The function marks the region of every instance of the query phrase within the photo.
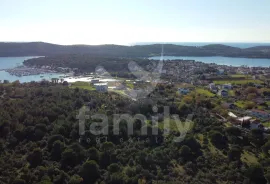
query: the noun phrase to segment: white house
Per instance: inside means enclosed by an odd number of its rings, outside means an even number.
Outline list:
[[[97,91],[103,92],[107,92],[108,90],[108,84],[106,83],[98,83],[94,84],[94,85]]]
[[[217,93],[218,92],[218,88],[217,87],[214,83],[210,83],[209,86],[210,91]]]

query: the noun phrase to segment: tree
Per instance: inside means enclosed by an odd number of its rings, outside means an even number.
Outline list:
[[[219,148],[224,148],[226,147],[226,143],[223,136],[220,132],[213,130],[212,129],[209,133],[210,140],[214,146],[215,145],[217,148],[221,149]]]
[[[188,146],[184,145],[183,145],[180,150],[180,156],[184,157],[187,161],[189,157],[190,159],[191,153],[192,155],[191,150]]]
[[[26,184],[25,180],[21,179],[15,179],[13,182],[13,184]]]
[[[68,86],[70,84],[66,81],[64,81],[63,84],[64,86]]]
[[[72,166],[71,167],[75,166],[77,162],[76,157],[75,151],[74,153],[73,150],[69,148],[68,148],[62,153],[61,158],[61,163],[63,168],[64,166],[64,168],[68,166]]]
[[[80,175],[83,179],[83,183],[88,184],[95,183],[96,181],[100,176],[100,174],[99,167],[95,161],[91,160],[86,162],[85,162],[80,170]]]
[[[119,164],[114,163],[108,166],[108,171],[111,173],[115,173],[120,171],[121,167],[120,168]]]
[[[266,180],[264,176],[264,173],[262,167],[259,165],[251,165],[246,171],[245,173],[248,178],[249,178],[251,182],[255,183],[266,184],[267,181]]]
[[[51,156],[53,160],[58,161],[61,159],[62,152],[64,151],[64,147],[65,147],[63,143],[59,140],[58,140],[54,142],[52,148],[51,152]]]
[[[43,160],[42,157],[43,157],[42,150],[38,148],[35,149],[35,150],[28,155],[27,160],[30,164],[32,166],[30,167],[35,167],[41,164],[42,160]]]
[[[105,152],[109,152],[113,150],[114,148],[114,144],[111,142],[104,142],[101,146],[101,150]]]
[[[89,148],[87,152],[87,154],[89,158],[89,160],[93,160],[97,162],[99,162],[100,157],[100,153],[99,152],[96,148],[92,147],[93,148]]]
[[[270,141],[266,142],[262,147],[262,150],[265,155],[270,156],[269,152],[270,148]]]
[[[241,150],[239,149],[240,148],[235,146],[231,148],[228,153],[228,157],[230,161],[236,161],[240,160],[241,154]]]
[[[258,147],[261,147],[264,143],[264,138],[263,131],[259,129],[253,129],[250,131],[249,138],[253,144],[254,144]]]
[[[82,178],[78,175],[73,175],[70,179],[68,183],[69,184],[81,184],[83,180],[83,178]]]

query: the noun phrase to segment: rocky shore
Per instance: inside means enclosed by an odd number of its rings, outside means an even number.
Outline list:
[[[14,75],[18,77],[24,76],[37,75],[49,73],[56,73],[56,71],[50,69],[42,68],[34,68],[22,66],[18,67],[10,69],[5,69],[4,71],[8,72],[10,75]]]

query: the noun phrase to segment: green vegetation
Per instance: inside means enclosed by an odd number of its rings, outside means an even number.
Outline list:
[[[160,44],[144,45],[127,46],[117,45],[99,45],[95,46],[91,45],[59,45],[41,42],[19,43],[13,43],[1,42],[0,45],[1,50],[0,57],[15,56],[30,56],[34,55],[39,56],[58,55],[63,54],[72,54],[77,53],[97,55],[115,56],[122,57],[141,57],[160,56],[161,46]],[[166,48],[166,54],[173,56],[221,56],[236,57],[259,58],[269,58],[269,53],[264,51],[270,48],[268,47],[256,47],[244,49],[229,46],[220,44],[213,44],[207,45],[200,47],[190,46],[186,46],[170,44],[164,44],[164,48]]]
[[[263,122],[262,124],[266,127],[270,127],[270,122]]]
[[[0,85],[1,96],[0,101],[0,183],[14,184],[83,184],[106,183],[112,184],[163,183],[201,183],[258,183],[266,184],[270,171],[269,155],[270,143],[268,139],[262,131],[258,129],[248,132],[244,132],[217,119],[213,114],[220,101],[220,98],[212,98],[213,94],[203,88],[199,88],[182,99],[175,100],[176,86],[169,84],[159,85],[146,99],[134,101],[114,93],[100,93],[94,90],[85,89],[86,83],[75,83],[74,87],[68,87],[61,84],[54,84],[44,81],[40,83],[27,83],[23,84],[15,83],[8,85]],[[113,129],[113,114],[128,114],[132,117],[138,114],[146,115],[143,122],[136,119],[132,120],[133,134],[129,134],[125,120],[120,121],[119,128]],[[108,135],[94,135],[89,131],[89,127],[103,128],[100,119],[92,118],[96,114],[103,114],[108,116]],[[85,130],[84,134],[79,135],[78,111],[82,112],[88,106],[90,110],[85,112],[90,118],[85,121]],[[163,113],[164,107],[168,107],[170,111],[170,123],[171,127],[169,135],[163,125],[167,117]],[[181,122],[190,123],[190,127],[176,121],[174,117],[179,117]],[[186,122],[187,115],[192,115],[192,122]],[[119,135],[114,134],[112,130],[119,130]],[[174,141],[177,136],[181,138],[179,142]],[[152,111],[154,105],[158,113]],[[147,134],[143,134],[142,130],[146,130]]]
[[[230,83],[234,85],[241,85],[251,83],[258,84],[262,84],[263,82],[259,80],[248,79],[246,80],[217,80],[213,82],[218,85],[226,84]]]
[[[212,97],[216,95],[214,94],[208,90],[201,88],[196,88],[196,93],[207,96],[208,97]]]
[[[71,88],[79,88],[89,90],[96,90],[95,87],[88,82],[74,82],[76,83],[72,83],[70,87]]]
[[[234,104],[240,108],[245,109],[251,109],[257,105],[253,102],[251,101],[242,101],[240,100],[234,103]]]
[[[251,78],[251,76],[250,75],[238,74],[234,74],[230,75],[230,77],[235,78],[243,77],[247,78]]]
[[[241,156],[241,160],[249,165],[256,164],[258,164],[259,163],[257,158],[254,154],[247,151],[244,151]]]

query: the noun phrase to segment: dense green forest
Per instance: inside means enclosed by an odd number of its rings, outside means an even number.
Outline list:
[[[44,66],[61,67],[75,68],[79,69],[80,72],[95,72],[96,67],[100,66],[104,67],[107,71],[112,72],[127,72],[129,71],[128,66],[129,62],[134,61],[139,65],[143,67],[147,66],[151,63],[150,60],[146,59],[132,58],[134,59],[128,58],[110,57],[98,56],[86,54],[72,54],[70,55],[62,55],[43,57],[35,58],[24,61],[24,65],[29,66],[33,66],[40,67]]]
[[[224,183],[257,183],[263,184],[270,180],[270,161],[269,156],[270,142],[259,129],[245,133],[234,127],[227,127],[208,113],[207,109],[212,108],[211,100],[197,95],[189,104],[174,104],[175,89],[174,85],[159,85],[155,91],[146,99],[137,101],[131,101],[113,93],[101,93],[76,88],[72,89],[64,86],[43,81],[39,83],[23,83],[0,84],[0,183],[7,184],[80,184],[103,183],[117,184],[126,183],[130,184],[143,183]],[[79,124],[76,116],[83,105],[90,107],[90,115],[100,113],[108,115],[111,127],[113,113],[119,114],[126,113],[133,115],[141,113],[147,116],[147,125],[143,125],[138,122],[134,122],[134,135],[128,136],[125,122],[120,124],[120,135],[112,135],[112,127],[109,128],[110,133],[105,140],[97,141],[87,141],[105,137],[96,137],[88,132],[83,136],[79,136]],[[151,108],[157,105],[158,113],[162,115],[164,106],[170,106],[170,112],[184,118],[190,113],[194,112],[193,127],[182,142],[175,142],[171,140],[180,133],[174,129],[168,136],[163,135],[164,129],[159,125],[159,135],[152,135],[150,130],[152,126],[151,116],[156,115]],[[148,136],[139,134],[142,126],[147,126]],[[89,119],[86,126],[90,126],[95,120]],[[157,120],[162,123],[162,116]],[[141,141],[136,141],[139,137]]]
[[[109,75],[125,78],[134,78],[135,76],[131,74],[130,69],[129,71],[128,65],[131,61],[135,62],[146,70],[151,66],[154,66],[158,63],[147,59],[133,58],[134,59],[129,58],[109,57],[99,56],[87,54],[71,54],[69,55],[63,55],[51,56],[35,58],[24,61],[24,65],[29,66],[41,67],[44,66],[51,66],[52,68],[59,67],[65,67],[72,68],[77,74],[90,73],[95,71],[97,67],[102,67],[111,74]]]
[[[28,42],[24,43],[0,42],[0,57],[15,56],[46,56],[64,54],[90,54],[111,56],[124,57],[145,57],[156,56],[160,55],[161,49],[161,44],[145,45],[126,46],[116,45],[95,45],[97,46],[89,45],[59,45],[41,42]],[[193,46],[185,46],[169,44],[164,44],[165,55],[172,56],[219,56],[236,57],[259,58],[270,58],[270,54],[269,50],[270,46],[255,47],[244,49],[218,44],[213,44],[199,47]]]

